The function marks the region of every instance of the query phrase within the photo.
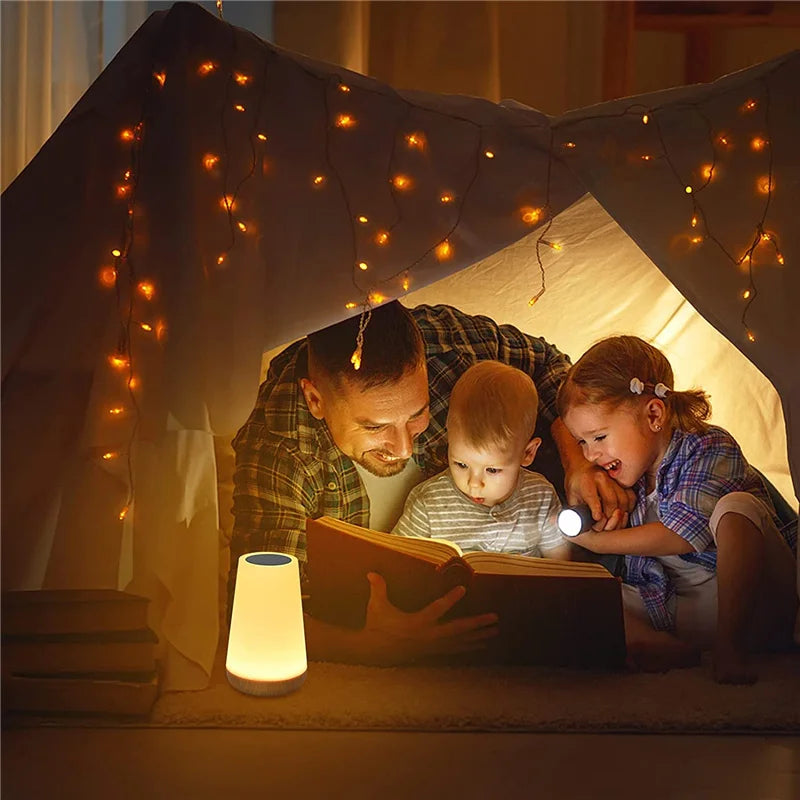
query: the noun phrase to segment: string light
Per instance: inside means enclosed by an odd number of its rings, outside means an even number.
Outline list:
[[[700,171],[702,178],[708,182],[712,179],[714,172],[714,164],[706,164],[701,167]]]
[[[750,146],[753,151],[759,152],[763,151],[767,144],[767,140],[759,136],[757,136],[752,138],[750,142]]]
[[[120,136],[121,140],[127,142],[133,141],[135,137],[133,130],[129,129],[125,129],[121,131]]]
[[[118,198],[122,199],[126,197],[130,194],[130,186],[123,184],[119,184],[116,188],[116,194]]]
[[[267,137],[266,135],[262,133],[258,133],[257,136],[258,139],[263,142],[267,141]]]
[[[410,286],[410,281],[408,275],[405,275],[402,281],[402,285],[403,291],[408,291]]]
[[[357,303],[350,301],[345,304],[345,308],[349,310],[357,307]]]
[[[116,285],[117,273],[113,267],[105,266],[100,269],[98,276],[101,285],[107,288],[112,288]]]
[[[756,109],[758,105],[757,101],[753,99],[750,99],[745,102],[741,108],[741,112],[750,112]]]
[[[224,194],[220,200],[220,206],[223,210],[227,212],[231,212],[235,211],[238,205],[234,197],[230,195]]]
[[[236,223],[241,232],[247,232],[247,227],[245,223],[240,221]]]
[[[157,72],[152,75],[161,87],[165,86],[166,76],[165,72]]]
[[[236,83],[242,86],[246,85],[251,81],[251,77],[242,73],[235,72],[234,75],[234,79]]]
[[[693,244],[699,244],[703,242],[703,237],[701,236],[695,236],[690,238],[690,242]]]
[[[220,254],[217,258],[217,263],[218,265],[222,265],[225,261],[226,259],[226,255],[224,254]]]
[[[645,154],[641,155],[641,160],[647,162],[651,160],[652,160],[652,156],[648,154]]]
[[[147,281],[142,281],[138,284],[137,289],[142,296],[147,300],[150,301],[153,299],[155,292],[155,287],[151,282]]]
[[[646,112],[642,117],[641,119],[643,124],[647,125],[649,122],[649,116]]]
[[[156,338],[159,342],[164,340],[166,336],[167,328],[166,323],[162,320],[158,320],[155,327],[155,332]]]
[[[756,338],[753,332],[749,329],[746,332],[747,339],[751,342],[755,342]]]
[[[377,245],[384,246],[389,242],[390,236],[388,232],[382,230],[377,233],[375,237],[375,241]]]
[[[107,461],[112,460],[118,457],[120,453],[112,451],[108,451],[102,454],[102,459]]]
[[[358,261],[358,266],[362,271],[366,271],[368,269],[368,265],[365,261],[360,261],[359,263]]]
[[[488,159],[492,159],[496,156],[494,152],[490,150],[486,150],[485,152],[484,150],[484,156]]]
[[[402,191],[405,191],[411,188],[412,183],[411,180],[408,176],[400,174],[393,177],[391,182],[395,189]]]
[[[696,228],[698,223],[698,219],[696,215],[693,215],[691,219],[691,227]]]
[[[774,190],[775,186],[774,182],[771,178],[769,175],[758,178],[757,183],[757,188],[760,193],[765,194],[769,194]]]
[[[313,184],[316,186],[321,186],[325,181],[325,176],[322,175],[318,175],[313,177]]]
[[[417,149],[421,151],[425,150],[427,144],[425,135],[418,132],[410,133],[405,136],[405,141],[410,149]]]
[[[234,109],[239,112],[243,112],[245,111],[245,107],[241,104],[234,104]]]
[[[208,153],[203,156],[202,162],[205,169],[209,171],[213,169],[219,162],[219,157],[214,154]]]
[[[350,88],[348,85],[344,84],[339,84],[338,86],[338,90],[343,93],[348,93],[350,92]]]
[[[556,242],[549,241],[544,239],[540,239],[541,243],[556,251],[561,251],[563,248],[561,244]]]
[[[564,142],[562,146],[567,149],[575,149],[577,146],[575,142],[571,141],[566,141],[568,142]]]
[[[742,292],[742,299],[747,300],[751,297],[751,293],[750,289],[747,289]]]
[[[732,148],[732,143],[730,139],[727,134],[720,134],[717,138],[717,142],[722,148],[727,149]]]
[[[336,127],[344,129],[348,129],[353,128],[357,124],[355,118],[351,115],[346,113],[342,113],[337,116],[335,123]]]
[[[153,327],[148,323],[140,323],[140,327],[143,331],[147,332],[151,332],[153,331]]]
[[[692,187],[688,185],[686,185],[684,190],[686,194],[691,194],[693,191]]]
[[[367,224],[369,220],[368,219],[365,215],[360,215],[357,217],[357,221],[362,224]]]
[[[446,205],[452,203],[454,200],[454,195],[448,192],[440,194],[439,201],[440,203]]]
[[[198,69],[198,74],[203,77],[208,75],[216,69],[216,65],[212,62],[208,61],[201,64]]]
[[[127,505],[120,510],[119,515],[119,520],[122,521],[125,519],[129,511],[129,506]]]
[[[110,407],[108,410],[109,415],[114,416],[119,416],[123,415],[125,411],[124,407],[118,406]]]
[[[523,222],[529,225],[537,224],[541,218],[542,210],[541,208],[523,207],[520,211],[520,215]]]
[[[452,257],[453,253],[452,247],[447,239],[445,239],[435,247],[435,252],[436,258],[440,261],[446,260]]]
[[[129,359],[123,354],[118,353],[112,355],[108,357],[109,364],[114,368],[120,370],[124,369],[128,367],[130,363]]]

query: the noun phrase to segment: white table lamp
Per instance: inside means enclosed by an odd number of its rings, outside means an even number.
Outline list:
[[[242,555],[238,562],[226,663],[227,679],[235,689],[248,694],[267,696],[286,694],[300,687],[306,677],[307,663],[298,561],[295,557],[279,553],[255,552]]]

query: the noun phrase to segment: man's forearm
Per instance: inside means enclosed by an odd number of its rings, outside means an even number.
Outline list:
[[[584,457],[580,447],[575,439],[569,432],[560,417],[553,422],[551,429],[551,435],[557,447],[562,464],[566,472],[570,472],[577,467],[586,466],[588,463]]]

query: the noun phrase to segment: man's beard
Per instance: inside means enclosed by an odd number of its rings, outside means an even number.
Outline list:
[[[375,456],[374,451],[368,451],[362,454],[361,458],[353,459],[357,463],[369,473],[378,477],[390,477],[400,474],[405,468],[409,459],[404,459],[391,462],[385,462],[380,460]]]

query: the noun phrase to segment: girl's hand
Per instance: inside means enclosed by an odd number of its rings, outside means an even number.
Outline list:
[[[608,476],[602,468],[583,460],[582,464],[567,472],[565,476],[565,487],[568,504],[575,505],[586,502],[596,523],[592,526],[594,531],[614,530],[625,527],[628,522],[628,516],[635,504],[635,495],[633,491],[622,486]]]

